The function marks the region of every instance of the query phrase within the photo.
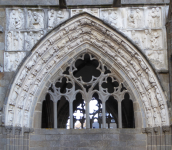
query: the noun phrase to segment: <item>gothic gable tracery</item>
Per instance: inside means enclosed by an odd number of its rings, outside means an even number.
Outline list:
[[[119,74],[129,79],[135,87],[130,90],[136,90],[144,106],[144,110],[146,115],[147,124],[146,127],[168,125],[169,123],[166,101],[163,91],[151,67],[141,53],[123,37],[118,33],[105,25],[99,20],[85,13],[82,14],[74,17],[64,24],[53,30],[37,45],[33,48],[32,53],[25,62],[18,73],[14,81],[10,91],[6,107],[5,120],[5,125],[20,126],[24,126],[29,127],[33,126],[32,122],[34,109],[39,95],[37,94],[49,80],[58,70],[63,65],[65,61],[69,60],[72,54],[76,55],[78,53],[77,48],[86,43],[93,46],[97,49],[96,53],[98,57],[103,58],[108,61],[111,61],[111,67],[117,69]]]

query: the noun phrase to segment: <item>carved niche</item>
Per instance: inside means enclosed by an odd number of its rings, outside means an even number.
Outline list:
[[[33,31],[27,32],[25,33],[26,37],[25,44],[25,50],[31,50],[34,45],[44,36],[44,31],[42,30],[40,31]]]
[[[68,11],[64,9],[60,10],[56,10],[52,9],[48,11],[48,29],[52,29],[57,25],[66,20],[69,18],[69,12]]]
[[[144,26],[144,17],[143,19],[144,14],[143,16],[144,12],[143,9],[137,8],[135,9],[129,9],[127,13],[127,17],[128,15],[127,20],[127,27],[130,28],[143,28]]]
[[[18,66],[26,55],[26,53],[24,52],[15,52],[17,53],[13,52],[5,52],[4,55],[4,71],[5,71],[9,72],[14,71],[16,70]]]
[[[42,9],[28,9],[27,13],[28,19],[28,28],[35,29],[40,29],[44,28],[44,13]]]
[[[145,21],[147,22],[147,26],[150,28],[158,28],[162,26],[161,19],[162,21],[162,12],[161,7],[151,7],[153,8],[149,8],[146,15],[147,17],[147,19]]]
[[[12,9],[11,11],[10,9],[9,16],[9,28],[12,29],[18,29],[16,30],[20,29],[23,29],[24,25],[24,20],[25,22],[24,17],[24,10],[22,9]]]
[[[20,51],[24,49],[24,37],[25,37],[23,32],[17,31],[9,31],[7,34],[6,41],[7,41],[6,43],[7,47],[7,51]]]
[[[112,26],[118,28],[120,28],[122,25],[121,14],[119,13],[121,13],[120,9],[100,9],[100,18],[111,25]]]

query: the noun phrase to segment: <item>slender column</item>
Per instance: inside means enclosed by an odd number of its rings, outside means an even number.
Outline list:
[[[69,112],[70,110],[70,128],[73,129],[73,101],[70,101],[69,106],[70,104]]]
[[[122,118],[121,105],[121,101],[118,101],[118,124],[119,128],[122,128]]]
[[[54,128],[57,128],[57,102],[54,102]]]
[[[106,107],[105,102],[102,102],[102,116],[103,128],[106,128],[106,112],[105,114],[106,110]]]
[[[86,101],[86,128],[90,128],[90,124],[89,111],[89,102]]]

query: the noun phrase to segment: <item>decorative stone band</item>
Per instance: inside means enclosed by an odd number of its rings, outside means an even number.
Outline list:
[[[12,86],[9,94],[5,112],[5,125],[24,127],[32,127],[32,124],[30,124],[30,118],[34,111],[33,106],[31,110],[32,104],[37,104],[33,102],[38,100],[38,96],[35,91],[42,89],[41,85],[46,81],[47,76],[54,76],[50,73],[52,69],[58,71],[56,67],[61,61],[65,57],[69,58],[71,53],[77,48],[81,46],[85,43],[87,43],[97,48],[101,53],[100,58],[102,54],[108,58],[113,60],[114,64],[112,64],[112,67],[115,66],[121,69],[131,81],[135,87],[135,89],[138,93],[144,105],[147,122],[147,127],[152,127],[165,125],[169,125],[169,121],[168,112],[166,104],[166,98],[158,81],[151,67],[147,61],[140,52],[121,35],[108,26],[103,24],[100,20],[86,13],[84,13],[74,17],[70,19],[65,23],[61,25],[53,30],[47,35],[33,48],[32,53],[23,64],[15,78],[14,82]]]

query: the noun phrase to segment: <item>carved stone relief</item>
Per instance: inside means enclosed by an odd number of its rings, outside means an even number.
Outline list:
[[[68,11],[64,9],[60,10],[56,10],[52,9],[48,11],[48,29],[52,29],[57,25],[66,20],[69,18],[69,12]]]
[[[6,41],[7,45],[7,51],[19,51],[24,50],[24,33],[19,31],[9,31],[7,34],[7,40],[6,38],[7,43]]]
[[[99,17],[99,9],[95,8],[85,8],[81,9],[71,9],[71,17],[77,14],[84,12],[86,12],[94,16]]]
[[[119,28],[122,26],[122,21],[120,15],[121,11],[120,13],[120,9],[100,9],[100,18],[106,22],[107,22],[114,27]]]
[[[9,72],[14,71],[16,70],[18,66],[26,55],[26,53],[24,52],[5,52],[4,55],[4,71]]]
[[[25,33],[26,37],[25,44],[25,50],[31,50],[32,48],[39,40],[40,39],[44,36],[44,31],[43,30],[41,31],[37,31],[39,32],[32,31]]]
[[[162,22],[161,24],[162,20],[161,22],[162,16],[162,12],[161,7],[152,7],[154,8],[149,8],[147,12],[146,13],[146,20],[145,21],[147,22],[147,26],[150,28],[158,28],[162,26]]]
[[[155,51],[151,50],[146,50],[146,54],[147,56],[153,64],[155,64],[157,68],[166,68],[165,65],[166,67],[165,61],[166,63],[165,59],[166,61],[166,55],[165,51],[161,50],[153,50]]]
[[[63,57],[68,55],[69,52],[74,50],[77,46],[81,46],[85,41],[96,48],[102,53],[101,56],[106,55],[106,57],[110,57],[119,68],[124,71],[135,87],[139,94],[140,98],[143,98],[143,94],[145,94],[146,99],[141,101],[145,104],[145,112],[147,115],[148,126],[154,126],[153,120],[156,120],[153,114],[153,108],[157,108],[157,111],[160,110],[161,124],[168,124],[167,115],[168,117],[167,109],[165,103],[166,99],[155,75],[151,69],[145,58],[141,55],[139,51],[120,35],[95,19],[90,16],[86,15],[87,16],[77,16],[80,18],[74,18],[77,19],[70,24],[70,21],[65,24],[65,26],[51,33],[49,37],[37,47],[34,48],[31,55],[23,65],[16,78],[10,93],[9,98],[10,100],[13,95],[17,97],[19,96],[15,90],[17,84],[20,88],[20,96],[22,91],[26,91],[27,95],[25,99],[25,95],[19,97],[19,101],[15,105],[15,109],[19,110],[20,108],[19,114],[14,114],[17,124],[23,125],[21,119],[24,119],[24,116],[19,116],[24,113],[24,109],[27,102],[35,99],[36,92],[44,82],[43,78],[48,77],[49,73],[53,68]],[[7,52],[5,54],[6,70],[12,70],[15,63],[9,62],[12,60],[18,62],[19,55],[19,51],[14,59],[8,59],[8,54],[11,54]],[[72,34],[77,28],[77,31],[82,31],[78,36],[73,38]],[[39,66],[42,61],[46,65]],[[155,89],[158,94],[152,94]],[[7,112],[11,104],[8,103]],[[146,97],[150,102],[147,103]],[[29,95],[33,96],[31,100]],[[92,32],[93,30],[98,32]],[[22,103],[24,99],[25,103]],[[146,106],[149,104],[150,107]],[[12,64],[11,66],[8,64]],[[6,123],[8,124],[8,120]]]
[[[163,29],[165,26],[165,20],[163,12],[166,8],[165,6],[151,7],[147,6],[143,7],[111,8],[92,8],[74,9],[70,9],[71,13],[69,16],[69,10],[64,9],[60,10],[56,9],[48,9],[48,11],[44,11],[44,9],[40,9],[28,8],[29,9],[11,8],[7,9],[7,15],[9,22],[7,25],[6,40],[6,51],[28,51],[32,49],[33,45],[35,45],[38,40],[45,34],[48,29],[53,29],[57,25],[71,17],[82,12],[86,12],[91,14],[103,20],[109,24],[113,27],[117,28],[131,39],[132,39],[135,44],[141,48],[146,55],[150,53],[145,50],[153,50],[151,55],[157,55],[156,50],[167,51],[166,48],[165,34]],[[160,61],[155,62],[151,60],[154,65],[156,69],[167,69],[166,56],[165,54],[163,58],[164,59],[162,64],[166,67],[162,67],[162,65],[157,63]],[[69,32],[69,30],[76,28],[77,24],[70,27],[71,29],[66,28],[64,32]],[[58,38],[60,38],[64,35],[58,35]],[[101,26],[98,30],[102,30]],[[37,33],[39,29],[39,34]],[[27,24],[23,23],[26,22]],[[116,38],[115,36],[112,37]]]
[[[24,10],[20,9],[12,9],[11,11],[10,9],[9,16],[10,20],[9,18],[10,22],[9,27],[11,29],[23,29],[24,27],[24,20],[25,22],[24,17]]]
[[[28,15],[28,28],[35,29],[43,29],[44,27],[44,14],[43,10],[39,9],[28,9],[27,13]]]
[[[144,14],[143,16],[144,12],[143,9],[136,8],[138,9],[129,9],[127,13],[128,14],[127,23],[127,27],[130,28],[144,28],[144,17],[143,19]]]

